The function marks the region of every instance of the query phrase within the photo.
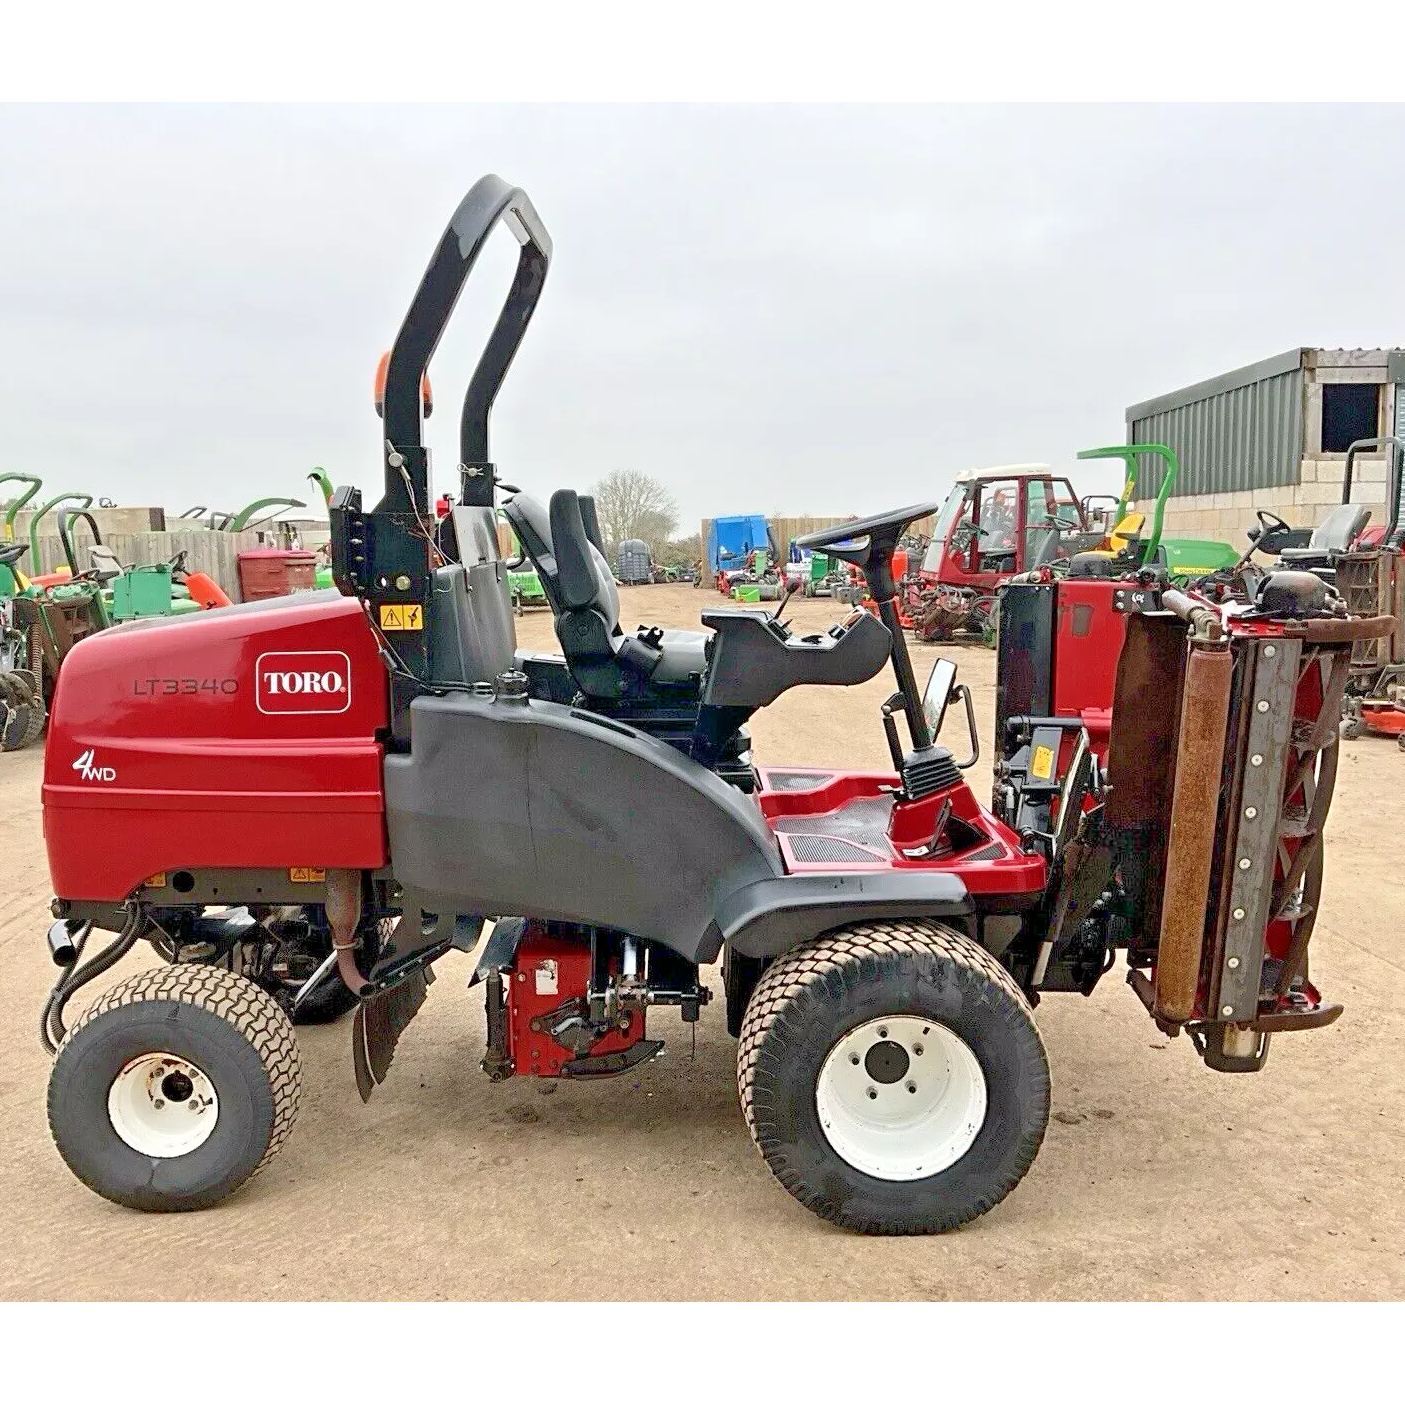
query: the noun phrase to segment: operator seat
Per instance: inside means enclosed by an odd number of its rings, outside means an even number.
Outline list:
[[[1278,554],[1282,564],[1300,569],[1324,568],[1331,565],[1335,557],[1349,550],[1351,545],[1364,529],[1370,517],[1369,508],[1358,504],[1344,503],[1334,508],[1314,530],[1306,547],[1284,547]]]
[[[587,698],[607,702],[642,697],[666,684],[673,690],[696,692],[706,668],[707,634],[642,626],[632,635],[626,635],[619,624],[619,597],[614,575],[601,549],[593,501],[567,488],[553,493],[548,510],[528,494],[518,492],[503,503],[504,512],[535,567],[554,615],[556,630],[573,680]]]

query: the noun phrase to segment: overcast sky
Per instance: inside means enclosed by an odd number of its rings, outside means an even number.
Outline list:
[[[543,495],[623,466],[653,472],[675,492],[685,523],[725,513],[862,513],[944,495],[955,470],[1000,462],[1045,461],[1069,468],[1077,448],[1124,438],[1124,406],[1297,345],[1369,346],[1405,344],[1405,109],[1385,107],[674,107],[182,107],[42,108],[0,106],[0,463],[127,503],[234,508],[260,494],[305,495],[308,467],[375,490],[380,470],[370,380],[455,202],[488,170],[527,189],[556,242],[545,294],[493,418],[493,455],[504,478]],[[431,370],[439,411],[428,423],[439,488],[454,484],[456,407],[517,250],[501,233],[486,255]],[[1074,475],[1093,491],[1117,471],[1088,465]]]

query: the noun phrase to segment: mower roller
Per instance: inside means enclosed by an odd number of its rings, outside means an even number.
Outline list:
[[[1279,588],[1292,612],[1208,602],[1155,578],[1058,578],[1010,586],[1003,595],[994,799],[983,807],[962,776],[980,752],[970,697],[945,659],[920,687],[898,621],[892,555],[928,502],[845,523],[796,541],[861,569],[877,605],[812,634],[789,628],[782,609],[704,609],[699,632],[623,627],[592,500],[564,487],[543,502],[501,484],[489,452],[488,415],[541,294],[552,245],[527,195],[490,175],[471,188],[439,242],[389,355],[383,383],[383,495],[373,507],[342,486],[330,505],[336,588],[102,633],[74,649],[54,713],[44,779],[45,834],[56,897],[48,947],[61,972],[41,1018],[54,1058],[47,1106],[58,1150],[84,1184],[117,1203],[149,1210],[196,1209],[218,1203],[273,1158],[297,1113],[301,1057],[288,1015],[332,991],[355,1004],[352,1065],[363,1098],[387,1078],[397,1041],[426,998],[435,963],[453,950],[475,953],[472,980],[485,994],[487,1076],[586,1079],[618,1076],[663,1052],[662,1006],[693,1023],[714,995],[701,970],[717,961],[747,1131],[784,1188],[817,1214],[862,1233],[946,1231],[991,1209],[1017,1185],[1038,1152],[1049,1111],[1050,1071],[1031,1010],[1046,991],[1090,991],[1123,951],[1132,985],[1166,1033],[1185,1032],[1212,1068],[1257,1071],[1274,1033],[1328,1023],[1337,1013],[1308,978],[1307,949],[1321,890],[1321,836],[1335,761],[1336,717],[1353,643],[1390,625],[1348,618],[1328,586],[1312,599]],[[520,243],[516,276],[462,401],[459,499],[437,540],[419,386],[466,279],[499,223]],[[792,686],[859,684],[890,666],[895,689],[880,710],[892,764],[876,772],[754,764],[745,723]],[[551,602],[561,655],[519,653],[494,516],[503,507]],[[166,960],[107,989],[69,1028],[67,1002],[143,940]],[[959,760],[936,739],[953,705],[969,732]],[[179,674],[194,688],[151,686]]]

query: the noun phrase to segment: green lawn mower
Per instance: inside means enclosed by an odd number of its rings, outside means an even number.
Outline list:
[[[0,535],[0,750],[11,751],[33,744],[43,732],[46,714],[42,685],[32,657],[31,630],[22,610],[17,612],[15,601],[29,585],[18,564],[30,549],[27,543],[15,541],[14,522],[19,511],[40,492],[42,481],[36,476],[19,472],[0,473],[0,484],[13,482],[25,485],[24,490],[7,505]]]
[[[507,575],[509,592],[514,613],[520,617],[528,610],[551,609],[550,602],[537,572],[531,564],[508,518],[499,510],[497,514],[498,521],[506,524],[511,535],[512,547],[504,563]]]
[[[1103,555],[1123,562],[1135,556],[1137,565],[1164,564],[1173,583],[1180,583],[1235,566],[1241,553],[1230,544],[1209,540],[1162,537],[1162,528],[1165,506],[1180,471],[1176,453],[1165,444],[1134,444],[1098,447],[1078,452],[1079,460],[1115,458],[1123,461],[1125,468],[1124,486],[1107,540],[1108,546],[1087,551],[1083,555]],[[1138,456],[1148,454],[1160,458],[1165,467],[1154,505],[1149,538],[1141,539],[1146,515],[1136,511],[1133,500],[1138,480]]]
[[[807,598],[828,597],[833,595],[835,587],[846,585],[849,576],[841,564],[827,554],[818,550],[810,552],[808,574],[802,579],[802,591]]]

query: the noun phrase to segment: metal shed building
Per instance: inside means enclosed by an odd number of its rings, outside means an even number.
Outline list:
[[[1240,542],[1256,507],[1273,511],[1295,526],[1314,526],[1340,499],[1346,447],[1352,440],[1391,433],[1405,437],[1405,351],[1398,349],[1297,349],[1127,408],[1127,442],[1164,442],[1177,453],[1181,474],[1167,506],[1166,527],[1172,534]],[[1351,497],[1380,511],[1385,501],[1386,459],[1359,457]]]

